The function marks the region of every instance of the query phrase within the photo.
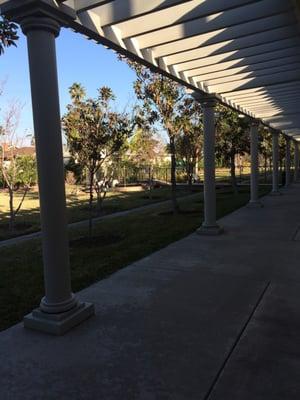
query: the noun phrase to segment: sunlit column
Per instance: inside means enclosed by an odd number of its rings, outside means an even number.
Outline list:
[[[285,163],[285,188],[287,188],[290,186],[291,182],[291,138],[287,136],[286,137],[286,144]]]
[[[55,334],[62,334],[66,331],[92,314],[94,307],[90,304],[80,304],[71,290],[65,195],[62,142],[56,61],[55,38],[59,34],[60,26],[54,19],[36,16],[24,18],[21,22],[22,29],[27,38],[29,61],[34,127],[35,133],[39,187],[44,270],[45,296],[41,301],[39,308],[24,318],[25,327],[44,331]]]
[[[297,140],[294,140],[294,174],[294,182],[298,182],[299,174],[299,145]]]
[[[201,102],[203,110],[204,140],[204,221],[202,225],[198,230],[198,234],[211,235],[215,235],[219,234],[224,230],[216,223],[216,196],[215,173],[215,114],[216,98],[207,96]]]
[[[272,131],[272,162],[273,166],[272,175],[272,190],[271,194],[274,195],[280,195],[279,188],[279,133],[276,131]]]
[[[249,207],[263,207],[259,199],[258,191],[259,187],[259,162],[258,155],[259,157],[258,150],[258,133],[259,121],[255,120],[251,120],[250,131],[250,142],[251,164],[251,170],[250,187],[251,195],[250,200],[248,204]]]

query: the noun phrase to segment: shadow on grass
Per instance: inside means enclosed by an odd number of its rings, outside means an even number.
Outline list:
[[[94,248],[95,246],[100,247],[101,247],[113,244],[118,243],[123,240],[124,240],[124,236],[114,233],[108,231],[104,231],[92,237],[84,236],[74,239],[70,241],[70,247],[79,249],[81,247]]]
[[[169,187],[162,187],[164,188],[154,189],[150,196],[143,191],[123,193],[124,192],[114,192],[114,194],[104,200],[102,212],[98,214],[94,203],[93,218],[104,216],[117,212],[124,211],[166,200],[170,200],[171,196],[171,192]],[[16,227],[15,232],[10,233],[8,228],[9,220],[9,212],[3,213],[0,224],[0,241],[9,239],[23,235],[33,233],[40,230],[40,215],[39,208],[33,208],[29,209],[22,209],[16,219]],[[89,204],[88,199],[81,199],[72,194],[68,194],[67,213],[68,223],[78,222],[89,218]],[[191,194],[190,188],[178,186],[177,192],[179,198]],[[30,192],[30,196],[35,199],[38,199],[38,194],[35,192]],[[202,190],[202,188],[194,188],[193,191],[197,192]]]
[[[73,229],[69,231],[71,240],[70,255],[73,291],[78,291],[108,276],[114,272],[184,237],[193,232],[200,226],[203,219],[203,203],[195,204],[195,198],[180,198],[180,206],[185,213],[176,215],[170,214],[170,206],[160,206],[155,214],[149,210],[126,216],[102,221],[94,226],[94,240],[92,246],[87,242],[87,228]],[[1,264],[0,273],[0,330],[4,329],[21,320],[24,315],[39,305],[40,299],[44,294],[41,241],[36,239],[27,243],[0,249]],[[217,214],[219,218],[246,204],[249,200],[249,189],[238,195],[227,195],[223,197],[217,194]],[[266,194],[268,189],[262,189],[259,194]]]

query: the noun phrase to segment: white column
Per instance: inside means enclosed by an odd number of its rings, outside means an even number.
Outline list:
[[[294,181],[295,183],[298,182],[299,174],[299,145],[297,140],[294,140],[294,174]]]
[[[279,133],[276,131],[272,131],[272,154],[273,152],[272,159],[273,168],[272,173],[272,190],[271,194],[274,195],[279,195],[281,194],[279,190],[279,139]]]
[[[286,144],[285,163],[285,188],[287,188],[290,186],[291,182],[291,138],[287,136],[286,137]]]
[[[27,17],[21,21],[22,30],[27,37],[30,72],[31,88],[38,171],[43,252],[45,296],[41,301],[40,307],[24,318],[25,327],[44,331],[55,334],[61,334],[88,317],[93,313],[93,306],[89,304],[80,304],[71,290],[65,195],[61,127],[56,60],[55,37],[59,35],[60,25],[53,19],[40,17]]]
[[[251,170],[250,187],[251,195],[250,200],[248,204],[249,207],[263,207],[259,199],[258,193],[259,185],[259,170],[258,147],[258,133],[259,121],[252,119],[250,127],[250,142],[251,164]]]
[[[216,196],[215,173],[215,115],[214,117],[216,101],[215,97],[208,97],[202,100],[204,132],[204,222],[197,232],[204,235],[216,235],[222,233],[223,229],[216,223]]]

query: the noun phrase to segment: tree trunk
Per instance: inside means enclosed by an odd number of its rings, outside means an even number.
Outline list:
[[[9,230],[12,235],[14,233],[15,223],[15,217],[13,201],[14,199],[14,193],[12,188],[8,187],[9,193],[9,201],[10,213]]]
[[[177,200],[176,191],[176,162],[175,145],[175,141],[174,137],[170,135],[170,141],[171,161],[171,196],[173,209],[173,213],[176,214],[179,212],[179,208]]]
[[[94,173],[92,172],[90,172],[89,181],[89,230],[88,232],[90,240],[92,236],[93,220],[93,194],[94,186],[93,188],[94,177]]]
[[[190,173],[188,175],[188,182],[189,190],[192,191],[193,185],[193,175],[194,174]]]
[[[199,157],[196,157],[195,162],[195,173],[196,177],[199,177]]]
[[[238,192],[238,190],[236,178],[235,159],[235,155],[233,152],[230,157],[230,168],[231,182],[234,193],[237,194]]]
[[[124,165],[124,187],[126,187],[127,186],[126,181],[126,168]]]
[[[152,196],[153,182],[153,177],[152,166],[149,166],[148,169],[148,180],[149,184],[148,182],[149,194],[149,199],[152,200]]]
[[[267,156],[265,153],[264,158],[264,183],[267,183]]]
[[[190,191],[192,191],[193,183],[193,178],[194,168],[195,166],[193,162],[192,161],[188,161],[187,169],[188,181],[188,186]]]
[[[101,190],[98,186],[96,189],[97,199],[97,215],[98,217],[102,214],[103,208],[102,210],[102,205]]]
[[[102,215],[104,211],[103,207],[103,203],[105,199],[106,195],[106,194],[105,190],[104,193],[101,188],[97,188],[97,216],[101,216]]]

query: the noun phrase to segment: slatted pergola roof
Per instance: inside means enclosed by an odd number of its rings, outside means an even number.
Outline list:
[[[146,65],[175,79],[190,89],[203,93],[215,93],[220,101],[231,106],[240,112],[261,120],[266,124],[289,135],[300,137],[300,115],[299,110],[300,90],[300,56],[299,5],[298,0],[101,0],[69,0],[65,1],[43,0],[48,5],[57,8],[76,19],[69,18],[68,25],[77,31]]]

